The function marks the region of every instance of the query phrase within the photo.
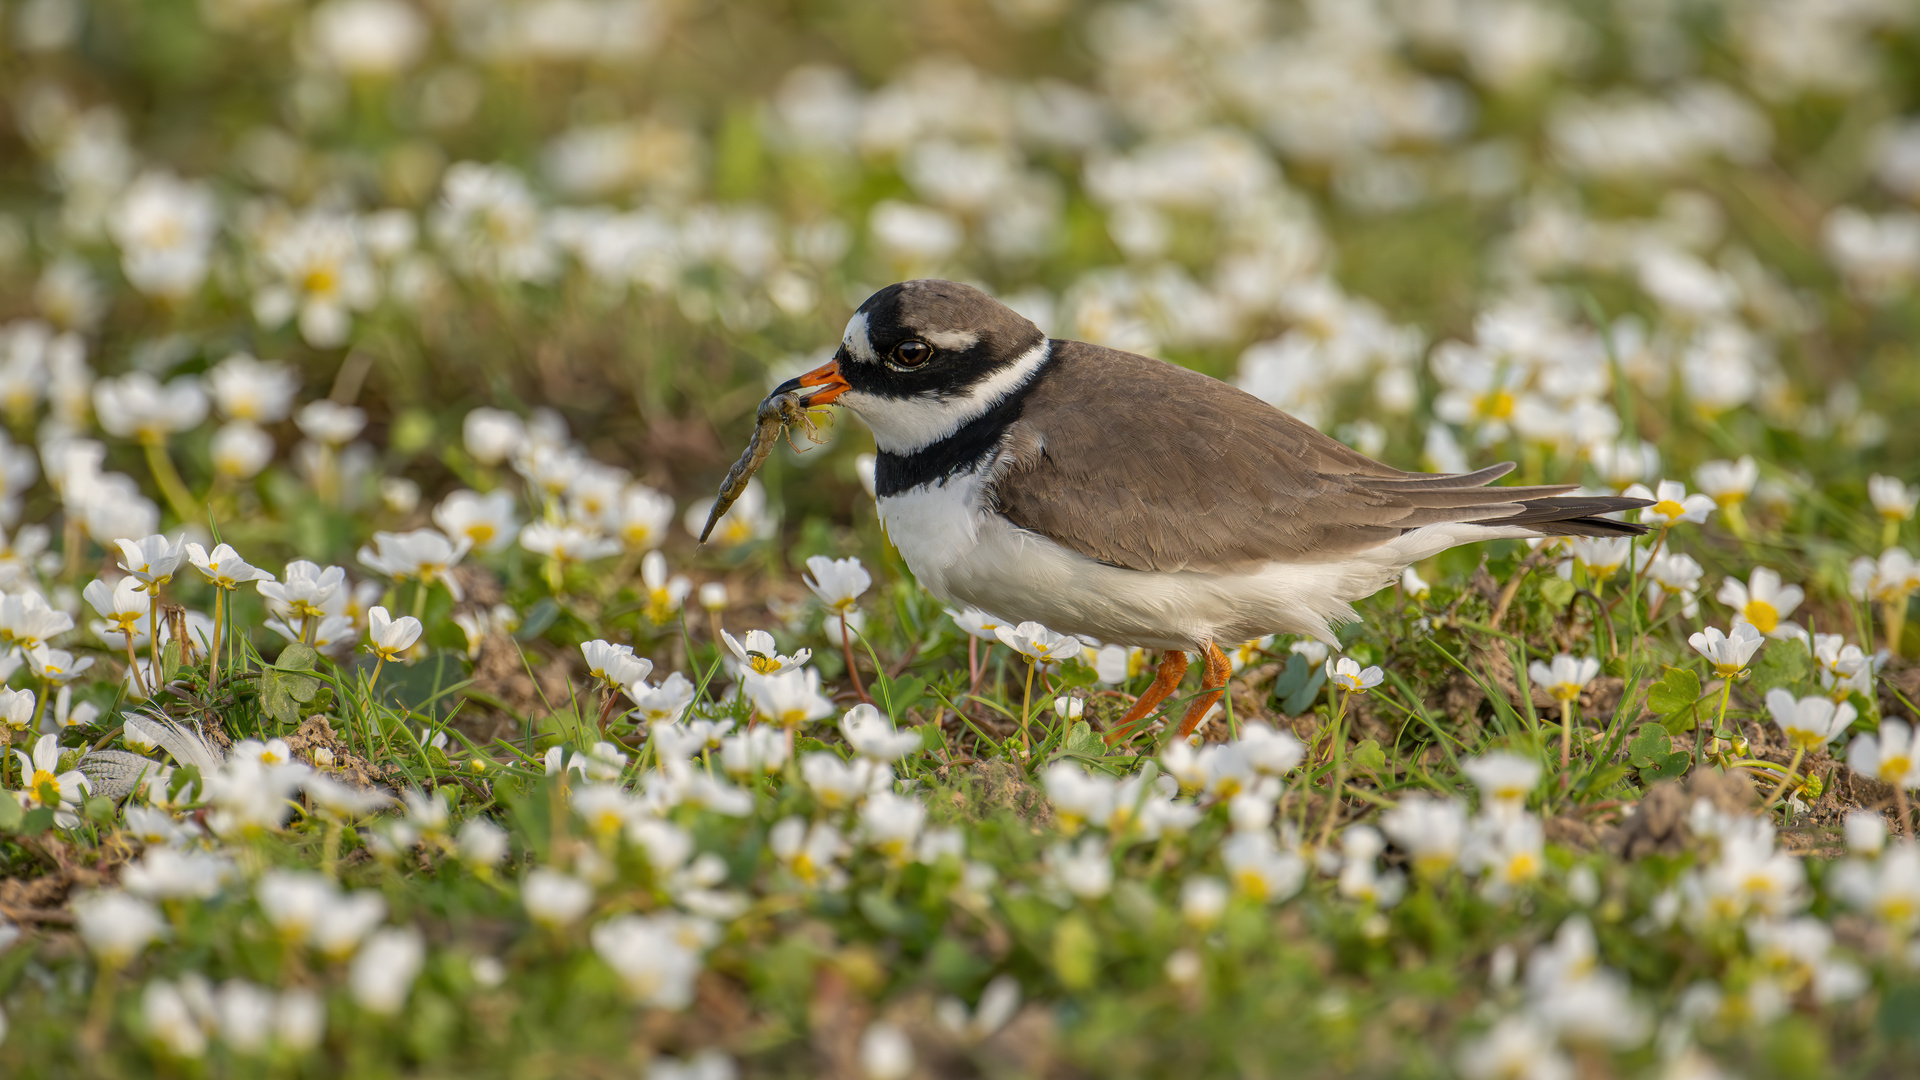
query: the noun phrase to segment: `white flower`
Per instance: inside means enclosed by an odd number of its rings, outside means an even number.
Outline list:
[[[831,611],[843,614],[851,609],[859,596],[871,585],[872,579],[857,557],[835,560],[822,556],[812,556],[806,562],[813,576],[802,580]]]
[[[1868,483],[1868,493],[1875,510],[1887,521],[1898,522],[1912,519],[1920,500],[1920,486],[1909,486],[1902,483],[1898,478],[1876,474],[1870,477]]]
[[[453,541],[438,530],[424,528],[405,533],[375,532],[372,547],[363,546],[358,553],[359,562],[396,582],[413,578],[425,585],[438,582],[444,585],[457,603],[465,597],[451,571],[473,545],[465,535]]]
[[[580,647],[590,676],[612,686],[623,686],[643,681],[651,672],[654,664],[648,659],[636,657],[632,647],[608,642],[601,638],[583,643]]]
[[[141,859],[126,866],[122,873],[121,884],[128,892],[149,900],[180,899],[184,898],[209,899],[219,893],[224,882],[234,875],[234,866],[226,857],[210,852],[160,845],[149,846]],[[152,811],[164,815],[171,833],[172,818],[159,811]],[[128,812],[130,817],[139,807],[132,807]]]
[[[839,831],[829,822],[809,823],[800,818],[789,816],[775,823],[768,833],[768,848],[793,876],[808,887],[836,891],[846,886],[846,874],[836,864],[846,853],[847,847]]]
[[[1014,626],[999,625],[994,632],[1000,641],[1020,654],[1040,663],[1059,661],[1078,655],[1083,646],[1079,639],[1070,635],[1056,633],[1037,622],[1027,621]]]
[[[765,488],[757,480],[750,480],[738,499],[715,524],[708,542],[719,548],[727,548],[772,535],[777,523],[767,509]],[[681,521],[689,534],[698,538],[714,504],[714,499],[699,499],[688,506]]]
[[[72,653],[40,644],[26,646],[23,652],[27,668],[36,677],[55,683],[67,683],[93,666],[94,657],[82,657],[76,660]]]
[[[1509,816],[1523,810],[1527,798],[1538,785],[1543,770],[1538,760],[1503,751],[1497,751],[1463,761],[1462,770],[1480,790],[1484,806],[1497,809]]]
[[[721,750],[722,768],[731,776],[744,779],[757,775],[777,772],[786,764],[788,749],[781,731],[774,727],[760,726],[723,739]]]
[[[1880,812],[1865,810],[1856,810],[1848,813],[1844,819],[1843,830],[1848,850],[1852,854],[1869,856],[1878,855],[1885,846],[1888,834],[1887,822]]]
[[[208,371],[207,377],[217,408],[227,419],[258,424],[274,423],[288,418],[300,386],[300,376],[290,366],[277,362],[263,362],[246,353],[235,353]]]
[[[742,676],[741,690],[753,704],[756,713],[762,720],[779,727],[793,728],[829,716],[833,710],[833,703],[819,692],[820,676],[816,669],[797,669],[769,675],[750,672]]]
[[[1412,856],[1415,871],[1424,876],[1435,876],[1450,868],[1459,858],[1467,837],[1467,817],[1465,807],[1452,799],[1440,800],[1413,794],[1381,816],[1380,826],[1387,836]]]
[[[530,917],[536,922],[553,930],[561,930],[579,920],[593,903],[593,891],[591,886],[577,878],[545,867],[540,867],[529,872],[522,886],[522,899]]]
[[[521,546],[534,553],[544,555],[562,564],[589,561],[617,554],[620,549],[618,542],[593,529],[571,524],[557,524],[541,521],[527,525],[521,530],[519,538]]]
[[[256,581],[275,581],[272,573],[253,567],[244,560],[230,544],[221,543],[210,552],[198,543],[188,542],[182,546],[187,559],[204,576],[218,588],[228,590],[236,589],[243,584]]]
[[[341,893],[319,908],[309,928],[308,943],[323,956],[330,959],[344,959],[371,932],[384,920],[387,912],[386,902],[379,893],[367,889]]]
[[[1591,580],[1602,581],[1610,578],[1621,570],[1633,552],[1631,537],[1590,537],[1572,537],[1565,542],[1572,557],[1570,562],[1562,563],[1557,570],[1563,579],[1570,579],[1573,566],[1578,565]]]
[[[1410,566],[1404,569],[1401,576],[1401,587],[1404,593],[1412,599],[1421,600],[1427,599],[1431,593],[1431,586],[1425,579],[1421,577],[1414,567]]]
[[[664,543],[674,515],[675,505],[671,496],[645,485],[635,484],[628,487],[603,515],[606,527],[629,552],[651,552]]]
[[[175,1058],[196,1059],[204,1055],[207,1048],[207,1035],[181,991],[175,984],[164,979],[157,979],[147,984],[141,995],[141,1021],[148,1036],[161,1044]]]
[[[1363,669],[1355,660],[1343,656],[1337,660],[1330,659],[1325,662],[1326,675],[1333,685],[1349,693],[1362,693],[1382,683],[1385,675],[1379,666],[1370,666]]]
[[[300,409],[294,420],[303,434],[319,443],[336,448],[344,445],[356,437],[365,426],[366,416],[364,410],[351,406],[341,405],[326,398],[308,404]]]
[[[121,250],[121,265],[130,283],[143,293],[178,300],[196,291],[208,273],[213,240],[220,226],[218,208],[211,192],[202,184],[181,180],[165,170],[144,173],[125,189],[109,217],[108,228]]]
[[[462,824],[455,837],[455,843],[461,859],[471,868],[478,869],[492,867],[505,860],[510,853],[509,835],[506,830],[482,817],[474,817]]]
[[[1577,699],[1586,686],[1600,671],[1600,662],[1593,658],[1577,658],[1563,652],[1556,656],[1550,665],[1536,660],[1529,665],[1529,678],[1556,699],[1564,703]]]
[[[1217,878],[1208,876],[1189,877],[1183,884],[1181,891],[1181,916],[1191,925],[1204,930],[1216,924],[1225,912],[1231,894],[1226,884]]]
[[[893,762],[921,748],[921,737],[914,731],[897,732],[887,718],[873,705],[864,703],[855,706],[844,715],[839,726],[849,745],[860,755],[878,761]]]
[[[914,842],[926,822],[927,808],[917,800],[885,791],[873,793],[862,805],[859,812],[860,832],[865,840],[897,864],[904,864],[912,854]]]
[[[414,6],[401,0],[328,0],[314,9],[311,18],[311,35],[318,53],[337,70],[350,75],[385,76],[395,75],[415,63],[428,42],[431,31],[425,19]]]
[[[1002,625],[1011,625],[977,608],[969,607],[963,611],[957,612],[951,609],[946,609],[946,613],[962,631],[975,638],[992,642],[999,641],[997,632]]]
[[[1777,640],[1790,640],[1799,636],[1803,631],[1798,625],[1785,619],[1804,601],[1804,591],[1797,585],[1782,585],[1780,574],[1766,567],[1755,567],[1747,584],[1732,578],[1725,580],[1715,598],[1734,609],[1734,623],[1748,622],[1763,634]]]
[[[846,808],[870,795],[888,790],[892,782],[891,767],[885,763],[859,757],[847,763],[831,752],[818,751],[803,756],[800,762],[802,778],[824,807],[831,810]]]
[[[1878,733],[1863,734],[1854,739],[1848,747],[1848,764],[1854,771],[1895,787],[1910,789],[1920,788],[1920,762],[1916,762],[1913,727],[1900,720],[1891,718],[1882,720]]]
[[[74,625],[72,617],[65,612],[53,609],[39,593],[29,590],[0,596],[0,642],[13,644],[25,649],[32,649],[72,629]]]
[[[385,606],[376,606],[369,611],[369,648],[384,661],[396,660],[399,654],[412,647],[422,634],[423,627],[420,621],[412,616],[403,616],[396,620],[392,619]]]
[[[1573,1080],[1575,1070],[1572,1061],[1557,1047],[1552,1031],[1530,1016],[1514,1015],[1502,1019],[1483,1035],[1463,1042],[1454,1062],[1465,1080]]]
[[[811,649],[801,649],[791,656],[778,655],[776,641],[771,634],[762,630],[750,630],[743,635],[744,641],[736,639],[729,633],[722,630],[723,642],[738,662],[741,669],[765,675],[775,674],[801,667],[811,659]]]
[[[1855,559],[1849,568],[1849,592],[1855,598],[1903,608],[1911,594],[1920,590],[1920,564],[1903,548],[1887,548],[1878,559],[1862,556]]]
[[[116,542],[122,553],[119,567],[145,584],[158,586],[167,584],[185,556],[185,544],[184,537],[169,541],[164,535],[148,535],[139,540],[120,539]]]
[[[335,566],[323,568],[307,560],[297,560],[286,565],[284,580],[276,581],[270,577],[259,582],[256,587],[260,594],[267,599],[269,607],[284,620],[304,620],[325,617],[345,582],[345,569]]]
[[[635,705],[632,715],[651,725],[676,722],[695,698],[696,688],[682,673],[673,672],[657,688],[636,680],[626,685],[626,692]]]
[[[124,635],[137,633],[141,622],[148,618],[151,607],[151,595],[141,580],[130,575],[109,586],[105,581],[97,579],[89,583],[83,592],[83,597],[107,623]]]
[[[859,1060],[862,1073],[866,1080],[906,1080],[913,1074],[914,1060],[912,1044],[906,1034],[888,1021],[876,1021],[868,1026],[862,1034],[859,1045]]]
[[[378,930],[362,944],[349,970],[349,988],[354,1001],[368,1012],[380,1015],[391,1015],[399,1012],[404,1005],[424,962],[425,948],[419,931],[409,926]]]
[[[1735,622],[1731,628],[1731,634],[1724,634],[1716,628],[1710,627],[1689,637],[1689,645],[1713,665],[1715,675],[1723,679],[1738,677],[1746,668],[1752,657],[1764,643],[1765,639],[1750,622]]]
[[[1702,463],[1695,471],[1694,478],[1700,489],[1722,507],[1741,503],[1752,492],[1758,480],[1758,465],[1751,456],[1744,456],[1736,461],[1715,460]]]
[[[234,480],[247,480],[259,474],[273,459],[275,448],[273,437],[253,424],[245,421],[233,421],[217,429],[210,446],[210,452],[216,472],[223,477]]]
[[[208,401],[196,378],[183,375],[162,387],[154,377],[144,372],[136,371],[116,379],[100,379],[93,387],[95,413],[103,429],[116,437],[136,439],[146,443],[162,443],[167,435],[196,427],[206,418]]]
[[[1054,882],[1073,896],[1085,902],[1102,898],[1111,890],[1113,879],[1112,857],[1106,849],[1104,837],[1089,835],[1074,843],[1057,844],[1045,853],[1045,864]]]
[[[1786,736],[1790,744],[1800,750],[1814,750],[1826,745],[1843,732],[1857,715],[1852,704],[1837,704],[1823,695],[1797,699],[1785,688],[1775,688],[1766,695],[1765,702],[1776,723]]]
[[[90,951],[107,967],[121,967],[137,955],[152,941],[164,933],[165,924],[157,910],[149,903],[120,891],[100,891],[81,895],[73,900],[72,905],[76,929]]]
[[[684,1008],[692,1002],[695,982],[702,966],[700,958],[666,919],[630,914],[616,917],[594,927],[589,935],[595,952],[620,978],[627,992],[639,1005],[676,1010]]]
[[[1633,484],[1622,493],[1625,497],[1651,500],[1654,504],[1640,511],[1642,521],[1651,524],[1677,524],[1683,522],[1703,523],[1718,506],[1714,499],[1704,494],[1687,495],[1684,484],[1670,480],[1660,480],[1656,491],[1651,491],[1642,484]]]
[[[503,410],[481,407],[469,411],[463,420],[462,429],[463,443],[469,454],[482,465],[495,466],[505,461],[519,449],[527,437],[526,425],[517,415]]]
[[[1271,832],[1263,831],[1237,831],[1220,846],[1221,858],[1236,891],[1248,898],[1268,903],[1283,901],[1298,892],[1304,883],[1307,871],[1306,861],[1292,852],[1282,852],[1276,847]]]

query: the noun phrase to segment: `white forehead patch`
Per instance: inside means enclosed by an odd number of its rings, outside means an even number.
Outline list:
[[[941,350],[956,352],[963,352],[977,344],[980,339],[978,334],[962,330],[941,330],[922,333],[921,337],[928,343]]]
[[[878,357],[870,339],[868,317],[865,312],[858,312],[850,319],[843,336],[843,345],[855,360],[870,363],[877,362]]]

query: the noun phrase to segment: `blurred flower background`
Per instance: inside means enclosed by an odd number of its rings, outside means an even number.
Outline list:
[[[1900,0],[1137,0],[807,0],[0,0],[0,720],[0,1065],[8,1075],[627,1071],[665,1077],[1261,1073],[1491,1077],[1903,1075],[1920,1067],[1920,857],[1911,838],[1920,436],[1920,10]],[[915,586],[877,529],[867,435],[844,417],[780,450],[702,549],[692,540],[767,388],[825,360],[854,306],[887,282],[926,274],[976,282],[1053,334],[1161,356],[1222,378],[1397,466],[1455,471],[1514,459],[1518,479],[1645,495],[1647,539],[1458,550],[1411,571],[1339,643],[1257,640],[1234,652],[1234,691],[1198,742],[1108,750],[1097,729],[1148,683],[1140,652],[942,606]]]

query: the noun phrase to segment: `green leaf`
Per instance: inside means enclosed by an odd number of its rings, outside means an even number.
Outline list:
[[[289,672],[310,671],[314,669],[319,659],[319,654],[310,646],[297,641],[285,647],[272,667]]]
[[[1539,588],[1540,595],[1545,602],[1556,608],[1564,608],[1571,603],[1578,591],[1573,583],[1555,576],[1542,579]]]
[[[1637,767],[1648,767],[1664,760],[1672,750],[1670,736],[1665,727],[1657,723],[1649,723],[1642,726],[1636,736],[1628,745],[1629,760]]]
[[[1671,734],[1693,730],[1697,722],[1696,709],[1702,694],[1699,676],[1691,669],[1673,668],[1649,689],[1648,707],[1665,722],[1664,726]]]
[[[0,788],[0,832],[16,832],[20,830],[25,813],[12,792]]]
[[[25,812],[18,832],[23,835],[33,836],[48,832],[55,824],[55,811],[48,807],[39,807]]]
[[[888,700],[890,718],[897,724],[905,720],[909,709],[917,704],[924,698],[927,684],[924,680],[913,676],[906,676],[889,683],[885,689]]]
[[[1623,777],[1627,774],[1628,766],[1617,764],[1608,764],[1593,771],[1580,789],[1579,794],[1584,797],[1607,791]]]
[[[559,617],[560,609],[557,603],[550,597],[545,597],[536,602],[528,611],[513,636],[516,641],[525,642],[535,640],[552,627]]]
[[[84,814],[87,819],[100,826],[111,826],[116,816],[116,809],[113,801],[104,797],[96,797],[87,799],[84,805]]]
[[[183,665],[183,643],[170,639],[162,651],[162,684],[170,684],[176,679]]]
[[[277,666],[263,668],[261,675],[261,697],[263,710],[284,726],[296,726],[300,720],[300,704],[312,701],[320,689],[320,680],[313,676],[285,670]],[[305,646],[289,646],[290,650]]]
[[[1074,722],[1054,757],[1069,756],[1091,758],[1100,758],[1106,754],[1106,746],[1103,740],[1093,732],[1088,722],[1083,720]]]
[[[1797,642],[1770,642],[1761,650],[1758,661],[1752,667],[1748,691],[1756,697],[1763,697],[1766,692],[1777,687],[1784,687],[1797,692],[1811,682],[1812,676],[1811,658],[1808,649]]]
[[[920,734],[923,750],[930,752],[939,752],[947,748],[943,732],[938,725],[929,723],[920,725],[916,729]]]
[[[1352,752],[1352,760],[1355,767],[1377,774],[1384,772],[1387,764],[1386,757],[1377,740],[1367,738],[1357,745]]]
[[[1281,707],[1285,714],[1291,716],[1303,715],[1310,710],[1326,680],[1324,665],[1310,665],[1307,680],[1294,694],[1283,701]]]
[[[1273,694],[1275,701],[1285,701],[1306,685],[1310,676],[1309,666],[1304,656],[1296,653],[1290,655],[1284,670],[1275,680]]]
[[[1668,754],[1663,758],[1656,760],[1653,766],[1640,768],[1638,774],[1642,784],[1649,784],[1662,780],[1677,779],[1686,772],[1692,761],[1690,754],[1683,751]]]

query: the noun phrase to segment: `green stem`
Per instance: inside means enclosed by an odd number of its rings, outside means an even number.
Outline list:
[[[1711,739],[1716,737],[1723,728],[1726,712],[1728,708],[1733,677],[1729,676],[1723,679],[1723,686],[1716,718],[1712,728],[1696,739],[1695,767],[1698,768],[1704,760],[1704,748]]]
[[[1038,663],[1034,658],[1028,657],[1027,677],[1025,681],[1025,692],[1021,717],[1021,730],[1023,751],[1030,756],[1031,748],[1029,733],[1031,695],[1034,673]]]
[[[1329,804],[1319,835],[1317,846],[1324,847],[1329,842],[1334,823],[1339,811],[1346,772],[1346,759],[1344,729],[1344,716],[1353,692],[1348,691],[1341,694],[1332,727],[1333,752],[1335,764],[1335,772],[1332,786],[1329,791]]]
[[[1888,648],[1896,656],[1905,656],[1901,645],[1908,602],[1908,596],[1904,594],[1881,603]]]
[[[183,523],[195,520],[198,516],[195,508],[196,502],[167,453],[163,441],[156,439],[143,439],[142,443],[150,470],[168,503],[178,519]]]
[[[160,649],[157,630],[160,603],[157,584],[149,584],[149,620],[150,670],[158,684],[162,669],[160,659]],[[154,691],[158,689],[156,684]]]
[[[1572,699],[1562,699],[1561,764],[1564,779],[1564,772],[1570,765],[1570,757],[1573,723],[1573,704]]]
[[[1786,773],[1782,777],[1778,784],[1763,802],[1763,808],[1771,808],[1776,799],[1786,790],[1794,778],[1805,754],[1806,747],[1798,746]]]
[[[424,617],[429,587],[429,583],[423,578],[417,582],[412,614],[415,619],[424,622]]]
[[[216,594],[213,609],[213,628],[212,639],[209,644],[210,666],[207,688],[210,696],[218,682],[220,666],[224,603],[226,592],[225,588],[219,588]]]
[[[150,697],[151,693],[138,667],[137,656],[132,637],[132,629],[130,625],[121,627],[126,639],[126,649],[133,681],[136,688],[142,697]]]

